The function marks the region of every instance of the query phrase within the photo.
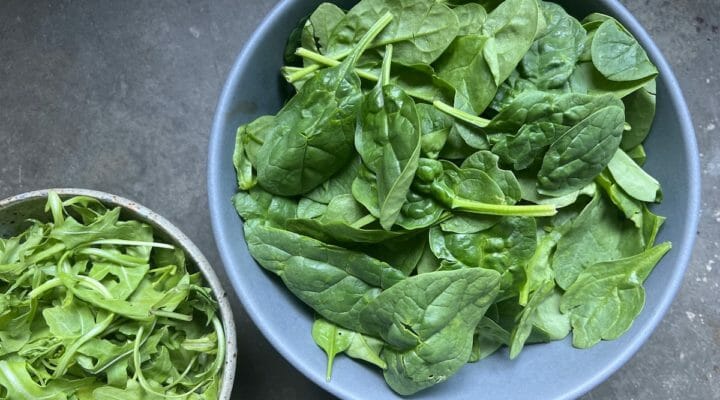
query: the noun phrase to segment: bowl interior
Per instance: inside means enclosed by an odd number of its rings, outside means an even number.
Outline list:
[[[157,241],[170,244],[183,249],[186,254],[189,270],[200,271],[207,283],[211,288],[219,306],[220,316],[225,330],[227,351],[219,395],[219,399],[226,400],[230,399],[235,372],[236,362],[236,334],[233,316],[226,294],[212,268],[196,246],[172,224],[152,211],[132,201],[116,196],[101,192],[81,189],[53,189],[63,198],[80,195],[93,197],[101,201],[108,207],[121,207],[121,219],[134,219],[150,224],[153,228],[154,234]],[[17,235],[30,225],[29,219],[34,219],[46,222],[48,218],[44,210],[47,200],[48,190],[29,192],[0,201],[0,236],[7,237]]]
[[[633,355],[656,326],[669,306],[679,286],[692,249],[699,207],[699,165],[693,129],[680,89],[668,65],[645,31],[619,2],[612,0],[582,1],[558,0],[571,14],[581,18],[591,12],[602,12],[615,16],[636,36],[660,71],[657,88],[657,116],[646,146],[648,156],[647,169],[665,187],[664,202],[653,210],[668,217],[658,241],[672,241],[673,249],[654,270],[645,285],[647,293],[645,308],[628,332],[618,340],[601,343],[588,350],[575,350],[568,339],[547,344],[527,346],[518,359],[510,361],[504,351],[478,363],[468,365],[445,383],[413,396],[418,399],[465,398],[567,399],[579,396],[604,380]],[[217,244],[232,284],[253,320],[276,348],[299,370],[319,385],[339,397],[349,399],[385,399],[400,398],[388,388],[379,372],[361,363],[340,356],[336,361],[331,382],[325,382],[325,355],[311,340],[312,311],[294,298],[274,276],[263,271],[252,259],[243,240],[242,224],[230,201],[237,185],[231,159],[237,126],[264,114],[275,114],[283,103],[285,88],[278,71],[282,64],[282,56],[287,37],[300,19],[311,12],[321,2],[312,0],[281,1],[246,44],[229,76],[216,113],[209,153],[209,191],[212,222]],[[340,1],[339,6],[350,7],[353,1]],[[523,385],[508,385],[512,381]]]

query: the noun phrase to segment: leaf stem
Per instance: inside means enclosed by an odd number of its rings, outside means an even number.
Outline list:
[[[135,241],[131,240],[113,239],[100,239],[102,240],[97,240],[88,244],[89,246],[96,245],[107,245],[130,246],[141,246],[154,247],[168,249],[174,249],[175,247],[169,244],[154,242]]]
[[[455,118],[481,128],[485,128],[489,125],[491,121],[474,115],[461,110],[446,104],[440,101],[436,100],[432,103],[437,109]]]
[[[192,316],[174,312],[159,310],[155,310],[151,311],[151,313],[159,317],[163,317],[167,318],[180,320],[189,322],[193,320]]]
[[[552,216],[558,213],[554,205],[505,205],[484,203],[461,198],[453,198],[451,209],[470,213],[503,216],[518,216],[537,217]]]
[[[319,64],[330,67],[333,67],[338,65],[342,62],[304,48],[298,48],[295,53],[297,55],[317,63],[319,63],[299,70],[289,75],[288,76],[288,81],[292,83],[302,78],[308,74],[317,70],[321,67]],[[378,76],[356,68],[354,71],[361,78],[375,82],[379,80]],[[315,67],[309,72],[305,73],[305,71],[310,69],[311,67]]]

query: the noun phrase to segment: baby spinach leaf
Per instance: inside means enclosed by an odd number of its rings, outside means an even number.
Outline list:
[[[361,162],[359,158],[357,158],[352,161],[344,168],[340,170],[337,174],[331,177],[313,190],[305,195],[305,197],[313,201],[324,204],[328,204],[336,197],[341,195],[350,194],[353,181],[357,175]]]
[[[563,292],[556,287],[545,299],[541,301],[532,313],[529,318],[533,326],[531,333],[527,340],[527,343],[549,342],[549,341],[560,340],[566,337],[571,332],[571,325],[569,316],[560,312],[560,306]]]
[[[653,177],[648,174],[629,157],[622,149],[618,149],[608,165],[608,169],[617,184],[629,195],[638,200],[645,202],[656,202],[660,200],[662,195],[660,185]]]
[[[475,328],[497,294],[499,276],[496,272],[482,269],[464,269],[460,270],[432,272],[411,277],[384,291],[370,303],[360,316],[362,325],[368,332],[381,337],[390,345],[381,353],[388,367],[384,374],[387,382],[398,393],[407,395],[445,380],[456,372],[470,358]]]
[[[626,218],[634,223],[636,227],[640,228],[642,225],[642,203],[629,195],[619,186],[610,173],[608,169],[605,169],[595,180],[597,183],[604,191],[612,203],[624,214]]]
[[[577,20],[566,13],[562,7],[556,4],[542,1],[540,5],[547,24],[545,31],[537,38],[524,56],[520,65],[523,75],[538,88],[543,89],[559,88],[568,80],[574,69],[576,63],[584,48],[586,32]]]
[[[380,229],[369,228],[365,226],[377,220],[365,210],[350,194],[337,196],[333,199],[319,218],[299,218],[287,219],[286,228],[292,231],[329,243],[376,243],[400,236],[405,232],[393,232]]]
[[[536,226],[534,218],[506,217],[501,219],[498,223],[487,229],[476,233],[464,234],[448,233],[436,228],[430,229],[430,246],[436,257],[445,261],[445,268],[477,267],[494,270],[502,274],[501,289],[506,290],[515,290],[514,286],[524,273],[523,267],[533,255],[536,245]]]
[[[328,321],[321,318],[316,318],[312,328],[312,335],[315,342],[328,355],[328,359],[326,379],[329,381],[332,373],[332,366],[336,355],[344,353],[350,357],[363,360],[375,365],[382,369],[386,369],[386,364],[379,355],[385,343],[380,340],[350,330],[344,329]]]
[[[512,171],[501,169],[499,166],[499,157],[490,151],[480,150],[467,158],[461,163],[461,168],[470,168],[480,170],[486,173],[501,189],[505,197],[505,204],[513,204],[519,201],[522,195],[519,183]]]
[[[389,12],[394,16],[393,20],[383,32],[379,34],[372,44],[373,47],[383,47],[391,43],[395,49],[394,61],[403,65],[430,64],[444,51],[458,33],[458,20],[455,14],[444,4],[431,0],[401,0],[390,2],[379,0],[364,0],[355,5],[333,31],[328,47],[327,54],[340,55],[347,53],[369,29],[371,25],[385,13]]]
[[[249,123],[241,126],[237,129],[235,146],[233,156],[233,163],[237,174],[238,186],[241,190],[248,190],[256,185],[256,178],[253,171],[253,165],[255,165],[257,152],[265,139],[264,135],[268,132],[267,128],[271,126],[274,122],[274,116],[262,116]]]
[[[312,337],[316,344],[323,349],[326,354],[328,359],[327,363],[326,380],[330,381],[332,374],[332,368],[335,356],[347,350],[350,346],[350,336],[348,332],[329,322],[321,318],[316,318],[312,328]]]
[[[342,20],[346,13],[340,8],[334,4],[325,2],[327,3],[321,3],[309,17],[308,22],[312,27],[312,32],[317,41],[320,50],[326,53],[325,49],[328,47],[331,40],[332,33],[336,27]]]
[[[513,359],[517,357],[528,339],[532,331],[533,325],[531,317],[537,310],[539,306],[553,291],[555,284],[551,279],[543,283],[530,297],[519,316],[517,323],[511,334],[510,343],[510,358]]]
[[[481,320],[477,327],[473,341],[473,346],[470,358],[467,362],[477,362],[495,353],[501,346],[510,344],[510,333],[485,315]]]
[[[468,104],[470,109],[477,113],[483,112],[494,96],[498,88],[493,79],[492,72],[483,54],[483,50],[489,38],[481,35],[469,35],[456,38],[451,44],[447,51],[435,64],[435,69],[439,77],[446,81],[455,88],[455,104]]]
[[[431,105],[423,103],[419,103],[415,105],[418,113],[421,135],[421,155],[428,158],[437,159],[445,146],[449,134],[453,124],[452,118],[446,114],[441,112]]]
[[[595,197],[585,208],[580,215],[573,220],[572,225],[559,241],[552,262],[552,267],[555,272],[555,279],[559,286],[566,290],[577,278],[580,273],[590,265],[605,261],[632,256],[642,251],[646,247],[640,231],[631,222],[624,219],[602,194],[598,193]]]
[[[367,94],[361,105],[355,136],[355,145],[364,163],[376,176],[380,225],[388,231],[397,220],[416,171],[421,148],[420,130],[418,114],[413,100],[399,88],[391,84],[387,84],[390,74],[390,61],[393,54],[393,46],[388,46],[383,64],[383,76],[376,87]]]
[[[369,301],[380,293],[380,288],[387,288],[404,279],[405,275],[400,271],[387,264],[361,253],[351,251],[291,232],[263,225],[257,219],[244,223],[245,236],[251,254],[261,266],[279,275],[291,292],[325,318],[346,328],[362,332],[358,319],[359,314]]]
[[[663,243],[631,257],[597,263],[584,270],[563,296],[561,304],[561,312],[569,314],[573,330],[573,345],[580,348],[587,348],[603,340],[611,340],[617,338],[629,329],[633,321],[644,306],[645,292],[642,284],[655,266],[671,247],[669,243]]]
[[[655,79],[655,75],[651,75],[637,80],[627,81],[613,81],[608,79],[596,68],[592,62],[579,62],[576,67],[568,82],[569,90],[574,93],[595,94],[612,94],[618,98],[623,98],[643,87]]]
[[[655,115],[656,105],[655,82],[654,80],[627,96],[623,98],[626,112],[626,121],[630,126],[630,131],[626,130],[623,134],[621,145],[622,150],[628,151],[640,145],[646,138],[650,131]]]
[[[551,145],[544,157],[541,169],[538,174],[539,185],[538,190],[541,194],[558,196],[566,194],[586,186],[607,166],[620,143],[624,122],[624,115],[622,107],[610,106],[597,111],[573,127]]]
[[[232,200],[235,208],[239,215],[246,220],[255,219],[260,219],[272,224],[279,226],[285,226],[287,220],[295,217],[297,213],[298,204],[295,200],[279,196],[275,196],[264,190],[256,187],[251,189],[247,192],[243,191],[237,193]]]
[[[377,20],[353,49],[351,54],[338,66],[320,70],[303,87],[277,114],[263,144],[259,149],[256,164],[258,184],[271,193],[279,195],[296,195],[305,193],[315,188],[349,163],[353,156],[352,138],[354,133],[356,113],[362,98],[360,81],[353,68],[362,53],[370,43],[385,27],[392,19],[392,15],[386,14]]]
[[[592,61],[595,67],[608,79],[612,81],[634,81],[657,75],[658,71],[648,58],[646,52],[635,39],[615,21],[610,19],[605,21],[597,28],[592,43]]]
[[[452,9],[458,18],[459,24],[459,30],[456,36],[462,36],[480,34],[482,30],[482,27],[487,17],[487,13],[482,5],[472,2],[458,5]]]

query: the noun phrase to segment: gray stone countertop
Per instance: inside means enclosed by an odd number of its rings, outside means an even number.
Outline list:
[[[277,0],[119,1],[45,1],[3,0],[0,6],[0,198],[34,189],[53,187],[81,187],[102,190],[131,198],[163,214],[187,234],[223,274],[209,223],[206,184],[207,146],[214,108],[226,76],[243,44]],[[682,287],[668,314],[651,338],[624,367],[582,399],[720,399],[720,234],[720,200],[716,194],[720,179],[720,45],[720,8],[717,0],[623,0],[657,42],[677,74],[691,109],[701,153],[703,186],[702,218],[694,253]],[[328,395],[297,372],[264,340],[235,298],[234,306],[239,330],[239,364],[234,399],[329,399]]]

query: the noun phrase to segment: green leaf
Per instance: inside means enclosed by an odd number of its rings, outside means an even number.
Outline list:
[[[632,256],[639,253],[646,247],[640,230],[631,222],[624,219],[602,194],[598,193],[595,197],[585,208],[580,215],[573,220],[572,225],[557,243],[557,248],[553,257],[552,265],[558,285],[566,290],[573,284],[582,271],[591,265],[605,261]]]
[[[662,195],[660,185],[658,181],[648,174],[629,157],[622,149],[618,149],[608,165],[608,169],[619,186],[629,195],[638,200],[645,202],[656,202],[660,200]]]
[[[364,163],[376,176],[379,213],[379,221],[384,230],[390,230],[398,218],[416,171],[421,148],[421,135],[418,114],[413,100],[399,88],[386,82],[389,75],[390,62],[393,52],[392,46],[388,46],[383,64],[384,76],[375,88],[368,93],[361,105],[355,136],[355,146]]]
[[[479,4],[471,2],[458,5],[452,9],[458,18],[459,24],[459,30],[456,36],[463,36],[467,35],[480,34],[483,26],[487,17],[487,13],[483,6]]]
[[[354,70],[355,65],[361,55],[370,43],[392,19],[392,15],[386,15],[374,20],[374,24],[354,47],[349,56],[340,65],[320,70],[304,84],[301,90],[287,102],[274,118],[274,123],[263,136],[267,137],[258,151],[255,165],[259,185],[272,194],[290,196],[309,192],[347,165],[354,155],[352,143],[357,110],[362,99],[360,80]]]
[[[539,185],[538,190],[541,194],[559,196],[575,191],[589,184],[607,165],[618,148],[620,143],[624,122],[624,115],[622,107],[609,106],[595,112],[569,130],[555,142],[551,145],[544,157],[541,169],[538,174]]]
[[[8,400],[23,400],[27,399],[42,400],[66,400],[67,396],[58,388],[54,389],[46,386],[42,386],[34,381],[28,372],[26,367],[26,363],[20,359],[14,358],[4,360],[0,360],[0,386],[4,387],[7,393]]]
[[[529,49],[535,39],[538,28],[538,24],[542,14],[539,8],[537,0],[507,0],[502,3],[489,14],[483,26],[483,34],[489,38],[488,42],[483,49],[483,55],[490,68],[496,87],[507,79]]]
[[[382,0],[365,0],[358,3],[347,13],[345,17],[335,28],[331,37],[327,52],[334,55],[346,53],[382,14],[389,12],[394,16],[393,20],[373,42],[372,47],[383,47],[388,44],[392,44],[395,49],[394,61],[403,65],[430,64],[444,51],[457,34],[458,30],[458,20],[454,13],[447,6],[433,0],[400,0],[389,2]]]
[[[561,304],[561,312],[569,314],[573,330],[573,345],[580,348],[590,347],[602,340],[611,340],[617,338],[629,329],[632,323],[644,306],[645,292],[642,284],[657,263],[671,247],[669,243],[664,243],[634,256],[595,264],[583,271],[563,296]]]
[[[324,350],[328,357],[326,379],[329,383],[332,375],[332,367],[334,359],[336,355],[345,351],[350,347],[350,337],[348,332],[329,322],[321,318],[315,320],[312,329],[312,336],[315,343]]]
[[[249,221],[244,224],[245,236],[251,254],[261,266],[279,275],[290,291],[325,318],[347,328],[362,332],[359,325],[358,316],[367,303],[379,293],[381,288],[389,287],[406,278],[403,273],[387,264],[363,254],[321,242],[311,238],[275,228],[264,226],[256,221]]]
[[[623,133],[623,139],[620,145],[622,149],[628,151],[642,144],[650,132],[655,115],[656,107],[656,87],[654,80],[622,99],[625,105],[627,123],[630,125],[630,130]]]
[[[529,50],[522,59],[521,68],[522,74],[537,87],[541,89],[559,88],[566,83],[574,69],[575,65],[583,50],[586,37],[586,32],[577,20],[566,13],[561,6],[547,2],[541,2],[541,9],[547,23],[546,29],[533,43]]]
[[[80,304],[71,303],[67,305],[45,308],[42,312],[44,319],[52,334],[60,338],[67,339],[80,337],[90,331],[95,324],[95,319],[90,308]]]
[[[634,81],[657,75],[658,71],[649,59],[645,51],[635,39],[615,21],[610,19],[603,22],[596,31],[592,42],[592,61],[595,67],[608,79],[612,81]]]
[[[468,361],[471,352],[475,328],[489,306],[497,295],[499,276],[496,272],[482,269],[464,269],[464,270],[432,272],[408,278],[382,293],[365,308],[361,315],[362,326],[370,333],[380,336],[390,345],[383,350],[382,356],[388,367],[385,371],[385,378],[391,388],[400,394],[407,395],[446,380]]]

